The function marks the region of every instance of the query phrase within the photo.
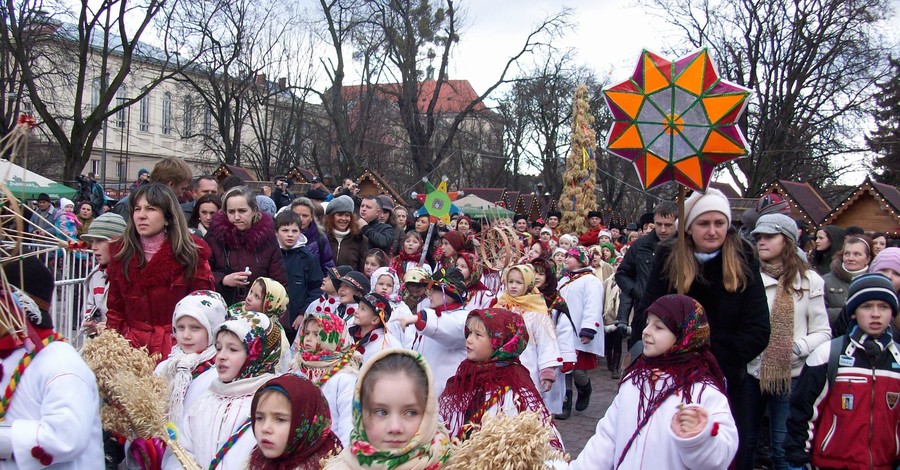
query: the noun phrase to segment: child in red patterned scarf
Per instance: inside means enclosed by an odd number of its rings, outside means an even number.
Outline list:
[[[553,436],[548,444],[560,451],[564,450],[551,416],[533,382],[529,372],[518,359],[528,344],[529,336],[522,316],[501,308],[471,310],[466,321],[466,358],[459,366],[455,375],[448,380],[447,386],[439,398],[439,408],[442,420],[447,426],[452,437],[466,439],[470,431],[480,426],[483,417],[501,414],[514,415],[524,411],[534,411],[541,415],[546,425],[553,429]]]

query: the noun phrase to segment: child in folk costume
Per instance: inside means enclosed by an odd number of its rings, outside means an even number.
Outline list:
[[[327,268],[321,287],[323,294],[308,306],[305,313],[310,314],[321,312],[326,310],[333,311],[337,309],[339,301],[337,292],[340,285],[340,279],[353,270],[351,266],[345,265],[335,267]],[[293,326],[299,331],[300,326],[304,319],[298,319]]]
[[[99,334],[98,327],[105,327],[107,307],[107,295],[109,284],[106,269],[112,257],[109,247],[111,242],[118,241],[124,233],[126,226],[125,220],[120,216],[112,212],[108,212],[95,219],[86,232],[80,238],[89,243],[97,264],[87,276],[84,282],[84,296],[85,302],[82,328],[89,337]]]
[[[398,275],[391,266],[377,269],[370,278],[370,283],[372,287],[372,292],[380,295],[387,299],[390,304],[391,310],[390,318],[398,318],[411,316],[412,312],[403,300],[400,295],[401,284]],[[401,344],[396,344],[392,346],[410,348],[415,337],[414,332],[403,330],[398,322],[388,322],[385,326],[388,333],[399,339]]]
[[[439,408],[442,420],[448,427],[451,437],[465,439],[471,429],[479,427],[484,417],[501,414],[514,415],[524,411],[533,411],[540,414],[545,424],[553,429],[553,436],[548,444],[560,451],[564,450],[558,432],[548,411],[526,368],[519,361],[520,356],[528,344],[529,336],[522,316],[504,309],[493,308],[469,311],[465,330],[467,357],[460,363],[455,375],[451,377],[439,399]]]
[[[427,285],[432,274],[429,265],[423,265],[425,266],[409,269],[403,277],[403,285],[402,294],[403,300],[411,312],[417,312],[422,309],[428,307],[428,297],[427,299],[428,290]]]
[[[339,316],[329,310],[308,315],[301,326],[301,334],[297,337],[301,344],[290,368],[292,374],[307,378],[320,388],[328,403],[334,431],[342,443],[348,444],[352,426],[352,413],[353,393],[362,357],[355,349],[355,345]]]
[[[36,469],[52,465],[56,469],[96,469],[104,467],[104,448],[99,412],[99,396],[95,377],[76,350],[54,331],[48,311],[54,288],[53,274],[35,257],[29,257],[18,263],[7,264],[6,271],[21,272],[26,280],[27,293],[12,285],[0,287],[0,361],[0,389],[5,390],[0,406],[0,469]],[[21,282],[14,282],[11,274],[10,282],[22,286]]]
[[[371,289],[369,277],[362,273],[357,271],[351,271],[338,280],[338,298],[339,304],[335,311],[342,319],[348,327],[354,323],[354,316],[357,306],[355,297],[368,293]]]
[[[405,328],[415,327],[416,336],[412,349],[421,353],[432,367],[438,394],[443,390],[447,380],[454,374],[456,367],[465,357],[465,337],[464,332],[467,312],[463,307],[466,297],[466,289],[462,275],[457,268],[440,268],[431,278],[432,284],[429,293],[430,308],[422,309],[414,316],[396,319]]]
[[[724,376],[710,351],[709,328],[702,306],[692,298],[681,295],[665,295],[647,308],[648,322],[643,332],[644,352],[625,371],[616,397],[597,427],[595,433],[577,459],[570,464],[571,469],[657,468],[678,469],[726,469],[737,451],[737,431],[725,393]]]
[[[385,267],[389,265],[388,255],[382,250],[378,248],[372,248],[367,253],[364,262],[364,267],[363,274],[368,277],[369,277],[373,274],[375,270],[381,267]]]
[[[483,265],[476,254],[467,252],[462,252],[457,260],[456,266],[463,275],[467,289],[467,296],[465,306],[465,310],[471,310],[484,308],[488,308],[496,299],[494,293],[485,286],[482,282]]]
[[[555,326],[549,314],[549,310],[543,297],[535,288],[535,272],[531,265],[513,265],[504,272],[504,285],[506,289],[496,302],[496,306],[513,312],[522,316],[528,333],[528,340],[526,348],[519,357],[523,366],[528,370],[534,384],[540,392],[548,409],[554,413],[561,413],[563,397],[550,395],[551,389],[563,364],[563,358],[559,349]]]
[[[462,252],[466,251],[471,252],[473,249],[471,242],[464,234],[454,230],[446,232],[442,237],[440,247],[440,256],[437,260],[437,268],[455,268],[457,259]]]
[[[604,331],[604,354],[606,358],[607,366],[613,379],[619,379],[621,375],[621,365],[623,357],[623,342],[630,332],[630,328],[626,324],[616,322],[617,314],[619,307],[620,290],[617,284],[614,276],[610,276],[603,281],[604,297],[603,317]]]
[[[172,322],[176,343],[167,359],[161,362],[155,369],[155,374],[165,378],[169,386],[168,407],[167,418],[181,430],[185,413],[199,397],[206,393],[209,387],[216,378],[215,363],[216,351],[214,330],[225,321],[226,307],[224,298],[215,291],[202,290],[193,292],[176,304]]]
[[[364,362],[382,350],[394,347],[402,347],[401,341],[387,330],[387,323],[390,319],[392,311],[390,303],[385,297],[376,293],[369,293],[362,296],[355,296],[358,306],[354,314],[354,325],[349,328],[351,338],[355,341],[357,350],[362,356]]]
[[[398,277],[402,279],[406,272],[410,269],[421,265],[423,246],[424,248],[424,242],[420,234],[413,229],[403,236],[400,252],[392,259],[390,266],[396,272]]]
[[[590,265],[593,269],[595,274],[602,282],[613,276],[615,274],[615,270],[611,264],[604,261],[602,254],[602,249],[600,245],[594,245],[588,251],[588,256],[590,261]]]
[[[566,378],[566,397],[570,401],[573,394],[573,388],[578,391],[578,397],[575,403],[575,410],[582,411],[588,407],[592,390],[590,380],[587,375],[587,371],[596,368],[598,364],[598,356],[602,356],[604,349],[604,336],[597,334],[601,327],[604,300],[602,283],[590,267],[586,250],[580,246],[568,251],[566,259],[567,275],[560,282],[559,292],[568,307],[571,318],[578,331],[579,342],[576,343],[577,359],[574,372]]]
[[[257,443],[249,458],[248,468],[255,470],[320,470],[320,461],[339,451],[341,446],[340,441],[331,429],[331,419],[327,402],[319,389],[309,380],[288,374],[270,380],[254,394],[251,405],[252,427]]]
[[[439,468],[449,458],[450,440],[446,429],[439,420],[435,384],[428,362],[418,353],[404,349],[391,349],[380,352],[362,367],[354,396],[354,425],[350,445],[346,446],[340,455],[328,461],[324,468],[328,470],[361,469],[384,470],[429,470]]]
[[[260,277],[253,282],[244,301],[238,302],[229,307],[228,316],[234,316],[249,312],[261,312],[268,316],[272,322],[280,323],[287,311],[289,301],[286,290],[282,284],[272,278]],[[276,372],[280,374],[286,372],[291,359],[290,343],[282,327],[281,330],[281,359],[276,366]]]
[[[206,394],[199,398],[188,411],[180,439],[181,444],[201,466],[223,470],[241,470],[246,469],[248,458],[256,443],[253,433],[248,432],[252,423],[250,408],[254,394],[260,387],[273,377],[275,366],[281,356],[281,326],[264,314],[257,312],[245,312],[229,318],[219,326],[216,335],[216,365],[217,377],[210,386]],[[171,459],[166,459],[166,468],[180,468],[180,464]]]
[[[557,290],[557,279],[554,273],[554,263],[548,259],[540,258],[532,262],[535,278],[535,288],[541,295],[549,310],[550,316],[555,328],[558,346],[562,360],[562,365],[557,372],[557,376],[549,393],[545,394],[545,404],[557,420],[565,420],[570,416],[572,403],[571,397],[566,398],[566,374],[570,374],[574,369],[577,359],[575,344],[579,341],[567,306]],[[561,405],[556,407],[557,402]]]

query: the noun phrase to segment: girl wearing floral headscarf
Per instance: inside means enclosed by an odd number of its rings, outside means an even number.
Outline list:
[[[229,307],[228,314],[232,316],[248,312],[261,312],[268,316],[272,322],[279,322],[283,319],[289,323],[290,319],[286,317],[289,300],[287,292],[282,284],[270,278],[260,277],[255,280],[249,290],[246,299]],[[282,322],[282,340],[281,347],[282,357],[278,364],[276,370],[278,374],[286,372],[291,358],[290,344],[283,330],[286,324]]]
[[[504,309],[493,308],[470,311],[465,328],[467,352],[466,358],[459,366],[455,375],[448,380],[447,385],[439,399],[439,408],[442,421],[447,425],[452,437],[465,439],[473,428],[477,428],[485,417],[499,414],[514,415],[524,411],[533,411],[541,415],[545,424],[553,429],[553,436],[548,444],[560,451],[564,451],[558,432],[548,411],[526,368],[521,365],[519,358],[528,343],[529,337],[522,316]]]
[[[203,396],[198,399],[188,411],[179,441],[201,466],[221,470],[241,470],[246,469],[248,458],[256,443],[253,433],[249,431],[252,423],[251,408],[253,396],[259,388],[274,376],[275,366],[281,355],[281,326],[265,315],[257,312],[245,312],[229,318],[217,328],[215,340],[217,377]]]
[[[328,310],[307,315],[301,327],[298,352],[294,358],[290,368],[292,374],[307,378],[321,389],[328,404],[334,432],[345,446],[349,441],[352,425],[352,409],[354,389],[362,356],[356,351],[354,342],[347,331],[344,322],[336,313]]]
[[[439,468],[449,458],[450,442],[446,428],[441,424],[438,416],[434,382],[429,365],[420,354],[406,349],[389,349],[379,353],[363,366],[355,391],[353,411],[354,415],[354,428],[351,434],[351,442],[340,455],[328,461],[324,468],[328,470],[360,469],[385,470],[430,470]],[[389,428],[389,421],[401,423]]]
[[[556,329],[543,296],[535,288],[536,278],[534,269],[531,265],[523,264],[509,267],[504,273],[503,280],[505,290],[496,302],[496,306],[513,312],[522,316],[529,335],[527,346],[519,358],[523,366],[528,370],[534,384],[541,393],[547,408],[553,413],[562,413],[562,397],[557,394],[551,396],[549,392],[557,378],[557,372],[563,364],[557,337]]]
[[[215,364],[215,328],[224,322],[226,314],[226,306],[224,298],[215,291],[199,290],[191,293],[176,304],[172,321],[176,343],[167,359],[161,362],[155,369],[155,374],[164,377],[169,384],[168,411],[168,419],[181,429],[185,413],[198,398],[207,391],[210,385],[216,379]]]
[[[340,449],[340,442],[331,429],[331,420],[327,402],[319,389],[309,380],[288,374],[270,380],[255,394],[251,405],[252,427],[257,443],[250,456],[248,468],[255,470],[317,470],[321,469],[320,460],[325,459]]]
[[[493,292],[482,282],[483,266],[478,257],[475,253],[465,252],[461,252],[456,262],[456,266],[463,275],[467,289],[467,296],[465,306],[465,310],[471,310],[487,308],[494,302],[496,298]]]
[[[727,468],[736,453],[738,442],[737,431],[725,393],[724,376],[710,350],[710,330],[703,307],[691,297],[673,294],[661,297],[647,309],[647,325],[643,332],[644,352],[624,373],[615,399],[597,426],[595,433],[577,459],[569,466],[573,469],[660,468],[678,469]]]

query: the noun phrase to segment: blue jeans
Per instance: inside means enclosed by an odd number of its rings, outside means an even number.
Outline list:
[[[740,437],[738,454],[743,462],[752,462],[754,454],[758,444],[760,430],[764,413],[768,409],[770,420],[770,437],[772,468],[776,470],[789,470],[790,466],[785,459],[783,444],[787,432],[786,423],[790,415],[790,394],[776,395],[761,392],[759,380],[749,374],[745,382],[744,397],[746,401],[748,414],[746,421],[745,431]],[[797,386],[797,377],[791,380],[792,389]]]

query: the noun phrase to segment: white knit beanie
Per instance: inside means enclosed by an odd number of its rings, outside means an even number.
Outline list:
[[[730,203],[722,192],[713,188],[708,188],[705,194],[696,190],[685,202],[686,226],[684,227],[689,228],[695,219],[704,213],[714,211],[722,213],[726,218],[730,226],[732,220]]]
[[[215,338],[214,329],[225,321],[227,305],[223,297],[218,292],[207,290],[198,290],[192,292],[180,300],[176,305],[174,310],[172,324],[174,329],[175,325],[179,319],[185,316],[189,316],[195,319],[207,330],[209,346],[215,345]]]

